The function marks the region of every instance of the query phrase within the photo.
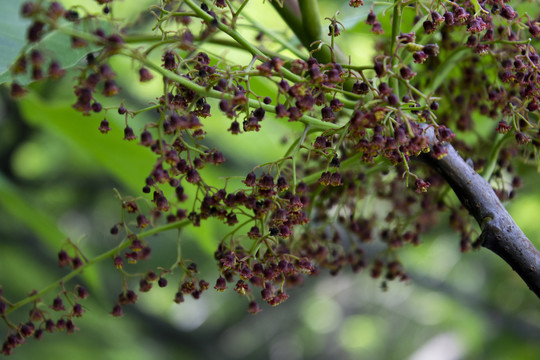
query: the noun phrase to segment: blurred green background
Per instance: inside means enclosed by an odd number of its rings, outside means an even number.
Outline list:
[[[345,272],[336,277],[323,274],[307,280],[304,285],[291,291],[291,298],[276,308],[265,306],[260,314],[253,316],[246,314],[247,303],[230,289],[221,294],[211,289],[199,300],[187,299],[181,306],[173,303],[174,285],[142,294],[137,305],[125,308],[126,316],[114,319],[109,313],[121,286],[120,276],[110,262],[100,264],[65,286],[71,289],[77,281],[88,287],[92,295],[84,303],[86,314],[75,323],[81,329],[74,334],[46,334],[41,342],[30,338],[27,344],[17,349],[10,359],[109,359],[122,360],[179,359],[385,359],[389,360],[538,359],[540,355],[540,302],[502,260],[485,250],[460,255],[458,236],[443,225],[424,236],[421,246],[403,249],[401,259],[412,280],[408,283],[389,283],[387,291],[365,273],[355,274]],[[122,117],[111,114],[108,118],[114,130],[106,136],[96,131],[103,114],[84,117],[70,108],[75,100],[68,76],[61,82],[43,82],[32,85],[32,93],[17,104],[7,98],[7,89],[2,89],[0,101],[0,282],[5,296],[12,301],[20,300],[33,289],[40,289],[66,273],[57,266],[56,254],[68,236],[91,256],[113,247],[116,242],[108,230],[120,217],[120,208],[113,189],[118,189],[120,193],[138,195],[153,162],[152,154],[136,144],[122,141]],[[208,137],[229,160],[227,168],[206,170],[217,184],[223,183],[219,176],[245,173],[259,163],[276,158],[286,148],[281,139],[295,137],[296,128],[266,121],[260,133],[235,138],[226,132],[228,124],[219,114],[205,121]],[[523,175],[524,186],[507,208],[536,246],[540,247],[540,193],[536,168],[516,163]],[[218,223],[207,222],[200,229],[183,232],[184,253],[198,264],[202,274],[210,283],[218,276],[212,254],[224,231]],[[117,60],[113,65],[123,88],[138,90],[122,93],[129,108],[142,108],[159,93],[159,81],[138,88],[135,72],[128,61]],[[340,42],[356,64],[370,63],[374,39],[358,31]],[[152,240],[153,255],[148,266],[175,261],[176,234],[164,234]],[[321,2],[321,13],[331,16],[346,3]],[[129,18],[136,18],[128,1],[119,3],[117,10]],[[152,116],[145,113],[132,123],[137,132]],[[256,4],[247,9],[254,16],[261,11],[272,11],[268,5]],[[262,24],[280,28],[275,15],[262,18]],[[28,307],[13,314],[13,321],[26,320]],[[345,25],[364,27],[352,17],[343,16]],[[242,60],[242,54],[230,53],[230,57]]]

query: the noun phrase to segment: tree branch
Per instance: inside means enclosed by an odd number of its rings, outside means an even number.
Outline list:
[[[480,226],[482,230],[479,240],[482,246],[494,252],[510,265],[525,282],[532,291],[540,298],[540,253],[529,240],[504,207],[488,182],[470,167],[450,144],[446,144],[447,154],[444,158],[437,160],[429,153],[420,155],[419,158],[439,173],[449,184],[463,205],[476,220]],[[431,128],[426,131],[431,140],[435,137]]]

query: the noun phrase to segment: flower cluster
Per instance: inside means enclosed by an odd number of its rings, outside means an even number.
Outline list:
[[[128,277],[137,277],[139,293],[167,286],[175,270],[182,273],[173,302],[182,303],[188,294],[197,299],[212,285],[198,276],[197,266],[179,254],[176,264],[133,274],[130,266],[149,258],[151,251],[150,233],[188,226],[200,226],[209,219],[216,219],[231,228],[231,232],[219,241],[215,255],[219,274],[213,287],[218,292],[231,288],[247,300],[249,313],[260,312],[260,300],[274,306],[288,299],[288,288],[301,284],[305,275],[317,275],[324,267],[334,276],[347,267],[356,272],[368,268],[372,277],[385,281],[409,279],[397,251],[406,244],[419,245],[421,234],[437,223],[441,213],[447,209],[443,179],[415,159],[426,153],[438,160],[447,156],[446,142],[471,158],[477,171],[490,161],[512,174],[511,158],[520,151],[540,144],[538,74],[539,58],[533,43],[540,35],[539,21],[520,15],[506,2],[492,0],[440,2],[424,1],[415,11],[414,23],[389,28],[372,7],[365,20],[380,43],[371,66],[355,66],[341,57],[334,39],[344,28],[335,18],[328,18],[332,45],[324,44],[304,56],[293,58],[250,44],[235,24],[241,21],[230,2],[216,1],[213,7],[188,0],[153,7],[161,34],[148,44],[125,32],[108,32],[91,16],[80,18],[76,10],[63,9],[58,3],[25,3],[21,13],[33,21],[27,33],[32,49],[20,56],[12,68],[14,78],[29,71],[33,80],[61,77],[65,72],[56,60],[46,61],[38,45],[46,32],[66,30],[72,40],[72,47],[89,49],[75,77],[73,108],[84,114],[106,113],[96,129],[106,135],[112,130],[106,116],[112,110],[125,117],[124,140],[137,142],[155,155],[155,164],[141,184],[141,197],[120,197],[124,219],[113,226],[110,233],[118,239],[118,246],[106,254],[118,271],[124,285],[110,314],[121,317],[125,305],[136,303],[139,294],[129,287]],[[209,116],[222,116],[229,130],[220,136],[246,136],[250,132],[265,132],[265,121],[305,126],[284,155],[273,162],[242,170],[242,186],[210,186],[202,169],[227,163],[224,155],[207,138]],[[117,55],[130,57],[141,85],[160,76],[163,90],[149,107],[138,110],[119,101],[117,106],[102,106],[103,98],[115,98],[125,92],[110,60]],[[8,335],[3,351],[6,355],[26,337],[54,326],[75,329],[71,319],[83,313],[78,302],[85,294],[69,295],[64,291],[50,306],[54,311],[66,311],[61,295],[72,300],[73,308],[55,323],[34,305],[35,316]],[[484,143],[472,148],[460,136],[475,127],[475,115],[493,119],[493,133],[512,134],[517,141],[501,150],[499,158],[491,158]],[[203,42],[219,42],[214,33],[224,32],[253,57],[249,64],[235,64],[204,49]],[[450,223],[461,235],[461,250],[470,249],[471,227],[462,217],[463,209],[450,209]],[[76,271],[87,263],[77,248],[74,254],[59,252],[59,263]],[[155,111],[154,120],[135,130],[131,119],[143,111]],[[91,31],[59,27],[63,22],[92,23]],[[498,189],[501,197],[508,199],[521,182],[515,176],[510,189]],[[14,80],[10,93],[15,97],[23,96],[26,90]],[[412,9],[396,2],[395,18]],[[265,90],[255,91],[255,78],[269,85]],[[108,18],[111,2],[102,0],[104,18]],[[8,304],[0,294],[2,317]],[[362,6],[364,1],[349,1],[352,8]],[[329,46],[331,55],[325,58],[324,51]],[[254,39],[263,43],[265,33]],[[283,48],[294,49],[285,42]]]
[[[74,319],[82,316],[85,311],[80,301],[86,299],[89,295],[88,291],[82,286],[78,285],[70,292],[65,289],[55,297],[49,305],[45,307],[39,295],[35,291],[28,296],[34,299],[28,317],[28,321],[17,324],[13,324],[9,323],[10,329],[2,346],[0,353],[6,355],[10,355],[19,346],[25,343],[27,338],[41,339],[45,333],[51,333],[59,331],[65,331],[68,335],[79,329],[75,325]],[[8,306],[0,288],[0,316],[6,320],[5,315]],[[59,258],[65,256],[60,253]],[[60,263],[64,259],[59,259]],[[62,314],[58,316],[55,314]]]

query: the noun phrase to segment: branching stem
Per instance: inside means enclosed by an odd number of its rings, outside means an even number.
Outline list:
[[[97,263],[113,257],[121,250],[127,248],[130,244],[130,242],[124,242],[120,248],[115,247],[91,259],[78,268],[72,270],[72,271],[31,296],[25,298],[13,304],[6,309],[6,315],[19,308],[25,305],[33,302],[39,299],[47,293],[67,282],[84,271],[87,268],[92,266]],[[189,220],[183,220],[181,221],[172,223],[157,227],[144,232],[138,233],[137,238],[145,238],[168,230],[181,228],[191,223]]]

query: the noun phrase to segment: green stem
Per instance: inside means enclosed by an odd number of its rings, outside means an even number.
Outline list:
[[[314,49],[311,45],[314,41],[323,41],[323,35],[321,31],[321,26],[317,0],[301,0],[297,1],[285,1],[287,4],[282,7],[275,1],[272,1],[273,6],[286,23],[288,28],[292,30],[303,46],[310,50]],[[313,52],[313,57],[317,59],[320,63],[328,63],[333,61],[333,54],[329,47],[322,45],[319,51]],[[336,47],[334,53],[338,62],[347,63],[346,59],[341,50]],[[298,4],[300,8],[296,7]]]
[[[240,6],[236,11],[234,15],[235,20],[239,15],[245,7],[249,1],[250,0],[244,0],[242,4]]]
[[[396,43],[397,36],[399,35],[401,24],[401,5],[400,7],[401,0],[395,0],[395,5],[393,11],[392,20],[392,24],[391,47],[391,56],[394,56],[396,49],[397,44]]]
[[[392,21],[391,49],[392,63],[392,69],[397,72],[398,59],[396,55],[396,51],[397,45],[396,40],[400,33],[402,15],[401,0],[395,0],[395,5],[393,10]],[[392,86],[394,90],[395,95],[400,99],[399,84],[397,77],[392,77]]]
[[[125,43],[139,43],[150,42],[165,41],[161,35],[145,34],[134,34],[132,35],[127,35],[123,37]],[[173,38],[169,41],[177,41],[179,40]]]
[[[155,43],[145,51],[148,55],[153,49],[166,44],[178,43],[179,39],[176,37],[171,37],[163,40],[161,35],[146,35],[142,34],[140,35],[128,35],[124,37],[124,41],[128,44],[143,43]],[[247,51],[249,51],[233,40],[212,37],[204,39],[204,42],[220,45],[230,48],[235,48]],[[286,57],[273,51],[266,49],[262,50],[266,57],[271,57],[278,56],[287,59]],[[289,51],[296,50],[295,55],[299,55],[302,59],[307,57],[293,47],[288,49]],[[202,42],[203,40],[199,37],[195,37],[194,42]],[[279,42],[278,39],[271,38]]]
[[[372,65],[365,65],[361,66],[348,64],[341,63],[340,65],[345,69],[350,69],[359,72],[366,70],[373,70],[374,66]]]
[[[321,25],[319,9],[317,0],[298,0],[299,5],[301,13],[302,21],[302,29],[305,35],[312,42],[318,40],[322,40]],[[312,47],[308,49],[313,50]]]
[[[488,41],[483,41],[480,43],[485,44],[503,44],[512,45],[527,44],[531,41],[529,39],[525,40],[515,41],[499,39],[500,40]]]
[[[299,142],[300,142],[300,138],[297,138],[289,147],[287,151],[286,150],[285,158],[288,157],[290,157],[297,147]],[[313,133],[318,131],[319,130],[312,129],[308,131],[309,132],[305,135],[310,135]]]
[[[423,99],[427,99],[427,95],[426,95],[422,92],[412,85],[410,83],[408,80],[405,80],[401,78],[396,75],[394,75],[394,80],[396,80],[400,81],[411,91]]]
[[[292,163],[293,181],[293,193],[295,193],[297,184],[296,167],[296,158],[297,154],[306,138],[309,129],[309,125],[306,125],[304,131],[300,140],[299,140],[297,145],[292,155],[291,154],[292,159]]]
[[[482,177],[489,182],[494,171],[498,160],[499,153],[503,146],[508,140],[513,137],[509,134],[504,135],[498,134],[493,146],[490,152],[486,165],[482,173]]]
[[[450,72],[454,68],[458,61],[462,60],[463,57],[468,53],[463,50],[469,49],[465,47],[458,47],[449,54],[437,68],[433,77],[426,88],[424,93],[429,96],[440,86],[447,77]]]
[[[143,112],[144,112],[152,110],[161,108],[163,106],[160,104],[156,104],[158,105],[153,105],[139,110],[135,111],[132,112],[132,115],[135,116]]]
[[[117,254],[117,252],[126,248],[130,245],[130,242],[126,242],[119,247],[115,247],[93,258],[78,268],[73,270],[69,273],[33,295],[25,298],[13,304],[6,309],[6,315],[19,308],[25,305],[36,301],[50,291],[60,286],[84,271],[87,268],[108,258],[111,258]],[[181,228],[189,224],[190,220],[185,220],[176,222],[157,227],[141,233],[136,236],[139,238],[143,238],[151,236],[167,230]]]
[[[293,53],[296,56],[301,59],[306,60],[308,58],[306,54],[297,49],[298,48],[274,32],[261,25],[261,24],[253,19],[246,13],[242,16],[248,20],[255,29],[260,32],[264,34],[270,38],[277,43],[281,45],[286,49]]]
[[[287,25],[289,29],[293,31],[293,32],[303,45],[308,49],[311,42],[310,39],[304,34],[303,30],[301,17],[299,8],[298,7],[298,2],[294,1],[287,1],[293,4],[284,4],[284,6],[279,5],[278,1],[273,1],[271,2],[275,9]]]
[[[184,0],[185,4],[186,4],[201,18],[210,24],[211,23],[215,24],[217,28],[232,38],[253,55],[258,57],[262,60],[268,60],[267,56],[263,52],[253,45],[248,41],[239,33],[235,30],[219,21],[214,22],[214,18],[210,15],[204,11],[191,0]],[[284,77],[294,82],[298,82],[302,79],[290,71],[283,67],[282,66],[281,71]]]
[[[251,53],[255,55],[259,56],[264,59],[266,57],[263,52],[258,49],[251,44],[236,31],[228,26],[219,21],[214,21],[215,19],[211,15],[207,13],[198,6],[191,0],[184,0],[184,3],[190,7],[198,16],[209,24],[214,24],[217,28],[231,37],[240,44]]]
[[[235,95],[225,93],[198,85],[192,82],[188,79],[173,72],[165,69],[147,58],[136,52],[121,52],[120,54],[133,58],[143,63],[146,67],[150,68],[165,77],[180,84],[185,87],[194,91],[199,95],[217,99],[226,99],[231,100]],[[299,120],[301,123],[308,124],[318,129],[324,130],[340,128],[340,125],[324,122],[316,118],[304,114]],[[272,105],[261,104],[255,99],[248,98],[248,105],[255,108],[261,107],[266,111],[273,113],[275,113],[275,107],[271,106]]]
[[[359,166],[360,161],[360,154],[357,153],[343,161],[340,165],[340,170],[350,169],[353,168],[357,170]],[[388,167],[389,165],[381,159],[377,159],[375,165],[367,168],[364,172],[366,176],[374,173],[379,172]],[[301,180],[307,184],[311,184],[316,182],[326,170],[322,170],[306,176]]]
[[[120,52],[121,54],[126,55],[143,63],[148,67],[167,77],[196,92],[201,95],[219,99],[225,98],[230,100],[234,95],[224,94],[212,89],[207,89],[193,83],[187,79],[172,72],[164,69],[148,60],[146,57],[132,50],[125,48],[131,53]],[[265,59],[268,58],[263,52],[252,45],[236,31],[228,27],[222,23],[217,23],[218,28],[230,36],[241,46],[255,56]],[[94,35],[64,27],[57,30],[69,35],[80,37],[90,42],[102,43],[102,39]],[[323,122],[305,114],[300,120],[302,122],[323,130],[335,128],[339,128],[338,125]],[[185,0],[185,2],[199,17],[208,22],[212,22],[213,17],[205,12],[194,4],[192,0]],[[296,75],[282,66],[280,71],[286,79],[296,83],[301,82],[302,78]],[[354,108],[356,102],[343,99],[341,100],[347,108]],[[249,106],[254,107],[261,107],[258,101],[248,98]],[[266,111],[275,112],[275,108],[269,105],[261,105]],[[331,96],[331,93],[326,96]]]

